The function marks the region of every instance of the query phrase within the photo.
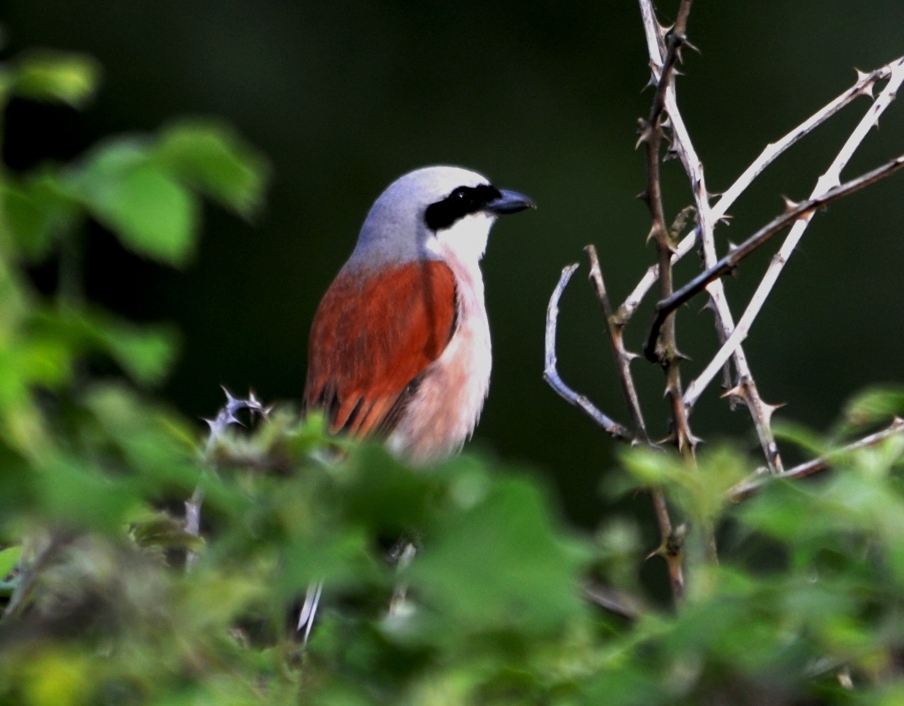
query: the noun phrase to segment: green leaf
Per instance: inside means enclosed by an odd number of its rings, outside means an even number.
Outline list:
[[[77,204],[61,189],[54,175],[49,173],[23,180],[9,179],[3,193],[7,219],[13,236],[21,254],[30,262],[38,263],[50,254],[54,239],[71,228],[79,213]]]
[[[13,78],[12,92],[17,95],[39,101],[60,101],[77,108],[83,107],[93,96],[97,87],[101,73],[100,66],[94,59],[84,54],[61,52],[42,51],[28,54],[18,59]]]
[[[183,265],[193,254],[199,217],[199,205],[191,193],[167,170],[150,159],[148,146],[144,140],[120,139],[106,144],[94,150],[80,167],[69,176],[73,193],[101,223],[115,232],[126,247],[141,255],[173,265]]]
[[[90,412],[106,439],[118,447],[132,470],[131,479],[138,483],[149,483],[151,488],[175,486],[181,487],[188,497],[199,479],[195,446],[186,442],[187,426],[165,409],[143,401],[132,389],[121,383],[95,383],[84,394],[81,400],[86,410]]]
[[[178,340],[178,335],[175,329],[164,325],[138,327],[126,322],[110,318],[100,322],[95,316],[95,320],[99,325],[99,336],[108,351],[121,367],[137,382],[143,385],[153,386],[163,381],[170,370],[175,360]]]
[[[43,463],[36,482],[47,520],[72,526],[92,528],[102,531],[121,531],[126,517],[140,500],[124,480],[104,476],[99,470],[84,459],[73,456],[58,456]]]
[[[904,416],[904,387],[882,387],[870,388],[858,394],[848,401],[844,409],[844,422],[851,430],[881,423],[887,423],[895,416]]]
[[[15,545],[0,550],[0,581],[4,580],[13,570],[18,564],[22,551],[21,545]]]
[[[820,436],[810,429],[800,424],[785,420],[776,420],[773,425],[773,430],[777,439],[794,443],[809,454],[816,456],[823,455],[829,451],[830,445]]]
[[[737,513],[740,519],[751,528],[764,532],[782,540],[792,541],[812,530],[815,522],[820,519],[820,515],[814,513],[814,508],[818,505],[817,498],[800,484],[781,480],[773,480],[764,487],[758,495],[744,503]]]
[[[624,467],[637,484],[664,488],[671,497],[695,520],[710,522],[717,518],[727,504],[727,492],[738,482],[747,476],[752,470],[745,454],[729,446],[717,446],[703,450],[695,465],[687,462],[673,453],[660,451],[645,447],[623,449],[620,455]],[[618,477],[612,484],[623,492],[625,481]]]
[[[579,569],[586,558],[571,542],[554,530],[544,499],[536,487],[522,479],[507,479],[498,482],[481,502],[464,512],[454,512],[442,522],[433,535],[425,538],[425,547],[413,563],[410,571],[412,584],[424,596],[424,600],[444,615],[449,625],[468,631],[481,632],[515,627],[526,634],[559,629],[568,617],[576,614],[582,608],[575,588]]]
[[[149,386],[160,383],[169,371],[175,359],[178,343],[178,333],[167,325],[151,325],[139,326],[113,316],[101,310],[80,310],[69,308],[48,308],[37,311],[32,321],[32,335],[25,349],[29,355],[24,360],[26,371],[31,371],[31,381],[48,384],[64,380],[68,369],[75,359],[86,354],[98,352],[108,355],[136,382]]]
[[[350,469],[352,477],[342,496],[344,508],[350,522],[363,524],[376,533],[401,534],[421,525],[425,520],[429,495],[435,486],[432,478],[426,474],[406,468],[391,456],[382,445],[366,444],[355,450]]]
[[[232,128],[217,122],[206,120],[185,120],[170,126],[163,130],[156,152],[156,159],[189,185],[245,218],[250,218],[257,213],[262,205],[270,171],[268,160],[244,141]]]

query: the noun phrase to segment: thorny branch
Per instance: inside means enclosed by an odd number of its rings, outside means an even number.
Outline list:
[[[800,204],[789,204],[788,210],[755,233],[712,266],[656,305],[654,319],[644,346],[644,355],[652,362],[657,361],[656,343],[660,332],[674,311],[703,290],[711,282],[728,274],[744,259],[772,237],[802,218],[808,218],[816,210],[892,175],[904,167],[904,154],[880,167],[827,191],[823,195],[814,197]]]
[[[245,409],[254,414],[258,414],[262,417],[267,417],[270,412],[270,407],[264,407],[256,397],[254,392],[250,390],[248,399],[234,398],[227,388],[221,387],[227,398],[227,402],[214,419],[205,419],[210,429],[209,437],[205,446],[205,455],[209,458],[218,441],[222,438],[229,426],[235,424],[242,424],[237,414]],[[186,513],[184,527],[187,534],[196,537],[200,535],[201,509],[205,497],[203,488],[199,485],[195,490],[190,499],[185,502]],[[186,557],[186,569],[190,570],[196,562],[198,557],[197,552],[191,550]]]
[[[646,359],[664,366],[673,424],[671,440],[691,463],[697,439],[691,434],[687,417],[701,394],[721,368],[726,373],[727,398],[747,404],[768,465],[734,488],[729,496],[734,502],[748,496],[772,478],[800,478],[827,468],[841,454],[878,443],[889,436],[904,432],[904,421],[896,419],[890,428],[849,445],[839,451],[784,471],[770,423],[775,407],[761,400],[741,343],[815,210],[887,177],[904,167],[904,155],[876,169],[841,185],[840,173],[904,81],[904,57],[868,74],[859,73],[854,84],[775,143],[770,143],[713,205],[706,184],[704,170],[679,111],[673,79],[682,46],[689,46],[684,33],[692,0],[682,0],[675,23],[669,30],[659,24],[651,0],[639,0],[651,63],[651,83],[656,89],[648,119],[640,122],[639,144],[646,147],[647,185],[640,197],[649,207],[652,223],[648,239],[656,242],[658,262],[650,268],[621,306],[613,312],[594,247],[585,248],[591,265],[590,277],[607,323],[622,390],[631,419],[632,431],[612,420],[562,382],[556,369],[555,342],[559,298],[578,265],[567,266],[550,300],[547,317],[545,378],[558,394],[590,416],[613,437],[634,443],[650,443],[629,365],[634,356],[626,350],[622,332],[653,285],[659,280],[660,300],[643,348]],[[717,258],[713,231],[735,201],[770,164],[802,138],[861,95],[872,96],[875,84],[887,79],[887,83],[804,204],[787,203],[787,210],[721,259]],[[674,314],[678,308],[704,289],[709,293],[722,347],[703,373],[682,393],[678,367],[682,356],[676,347]],[[774,235],[790,226],[791,231],[771,264],[747,310],[736,326],[720,279]],[[680,227],[667,228],[660,181],[662,143],[669,138],[669,152],[678,155],[691,183],[697,220],[694,231],[679,241]],[[653,502],[663,541],[656,553],[667,560],[674,594],[678,600],[683,590],[681,534],[685,526],[673,530],[664,495],[654,491]],[[673,285],[672,266],[699,244],[706,270],[676,291]],[[711,535],[705,539],[711,560],[716,560]],[[734,376],[728,361],[733,360]]]
[[[750,477],[732,488],[727,495],[732,502],[737,502],[747,498],[768,483],[776,478],[788,480],[798,479],[806,477],[829,468],[840,459],[856,451],[875,446],[889,438],[904,433],[904,419],[896,417],[889,427],[824,455],[801,464],[774,476],[770,476],[762,472],[755,473]]]
[[[759,175],[780,156],[803,137],[862,95],[871,95],[873,86],[890,76],[891,69],[889,64],[868,74],[858,74],[858,80],[849,88],[774,143],[767,145],[740,177],[728,188],[711,208],[710,213],[715,223],[723,219],[731,206]],[[631,318],[649,291],[658,279],[659,265],[655,264],[650,267],[617,311],[626,322]],[[672,258],[673,265],[693,250],[699,236],[696,230],[680,241]],[[644,1],[641,6],[643,11],[649,6],[649,2]],[[647,13],[644,11],[644,21],[647,22]]]
[[[674,68],[686,40],[685,33],[692,0],[682,0],[674,25],[665,36],[666,46],[660,69],[654,66],[652,79],[656,88],[649,119],[641,124],[640,142],[646,146],[647,186],[642,196],[650,211],[653,224],[648,238],[654,240],[657,249],[659,267],[660,299],[666,299],[672,295],[673,287],[671,259],[677,244],[675,235],[667,228],[662,197],[660,171],[661,147],[664,136],[663,118],[669,85],[674,75]],[[674,442],[680,453],[689,460],[693,460],[697,440],[690,431],[687,410],[683,403],[679,365],[682,357],[677,347],[674,316],[666,316],[657,333],[657,341],[654,345],[654,359],[663,366],[666,376],[666,395],[670,402],[672,415]]]
[[[626,405],[631,418],[635,441],[646,444],[650,441],[630,367],[631,361],[639,356],[628,352],[624,344],[623,330],[624,326],[613,313],[596,250],[593,245],[588,245],[585,250],[590,266],[590,279],[594,286],[601,309],[607,323],[607,329],[618,371],[618,375]]]
[[[678,155],[692,185],[698,224],[695,232],[699,239],[706,268],[712,266],[717,260],[714,233],[714,228],[717,218],[713,216],[702,163],[698,156],[677,105],[676,87],[672,81],[666,88],[665,105],[670,117],[672,140],[672,151]],[[774,407],[766,404],[761,399],[744,351],[739,347],[734,351],[733,358],[737,373],[737,384],[732,383],[731,372],[727,365],[725,369],[726,387],[733,391],[732,399],[739,399],[744,402],[750,413],[768,465],[771,472],[780,472],[782,468],[778,447],[771,429],[770,420]],[[734,329],[734,322],[721,281],[716,280],[708,286],[720,341],[723,345]],[[663,33],[653,14],[650,0],[641,0],[641,4],[649,9],[642,13],[648,48],[653,62],[662,56]],[[686,391],[682,398],[689,411],[694,405],[688,403],[688,395]]]
[[[715,372],[740,345],[747,335],[755,319],[769,295],[782,270],[796,247],[809,223],[812,211],[795,223],[778,252],[773,258],[761,282],[737,325],[709,365],[688,388],[685,394],[685,404],[692,406],[714,376]],[[894,99],[899,88],[904,79],[904,57],[889,65],[889,81],[851,134],[826,172],[818,180],[811,194],[811,198],[820,196],[839,184],[842,171],[867,134],[878,122],[879,117]]]
[[[593,284],[606,322],[625,402],[632,420],[634,435],[634,443],[642,443],[652,445],[647,430],[630,367],[630,362],[638,356],[627,351],[624,344],[623,332],[624,324],[613,312],[596,250],[592,244],[584,248],[590,264],[590,279]],[[666,561],[672,592],[677,600],[684,594],[684,581],[680,541],[676,541],[676,536],[668,510],[666,499],[662,490],[657,487],[650,490],[656,521],[661,535],[661,544],[657,552]]]

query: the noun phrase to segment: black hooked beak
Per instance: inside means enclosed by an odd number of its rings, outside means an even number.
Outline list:
[[[487,210],[497,215],[502,215],[515,213],[530,208],[536,208],[536,205],[532,199],[524,195],[514,191],[499,189],[500,195],[485,206]]]

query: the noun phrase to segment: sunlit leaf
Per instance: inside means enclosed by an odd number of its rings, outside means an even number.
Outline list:
[[[173,328],[166,326],[148,326],[140,327],[114,320],[108,320],[101,323],[99,334],[101,339],[112,356],[136,382],[146,385],[153,385],[162,381],[169,371],[175,359],[178,336]]]
[[[110,142],[94,150],[81,167],[69,175],[73,194],[84,203],[94,217],[117,234],[126,247],[141,255],[174,265],[184,264],[194,252],[196,233],[199,217],[199,206],[191,192],[172,174],[150,158],[147,142],[133,139],[124,139]]]
[[[893,416],[904,416],[904,388],[894,387],[883,387],[881,388],[870,388],[859,393],[846,403],[843,411],[845,424],[852,429],[877,424],[887,424]]]
[[[18,59],[14,75],[13,90],[15,94],[35,100],[64,102],[77,108],[83,107],[93,96],[100,78],[100,65],[91,57],[83,54],[52,51],[42,51],[26,54]]]
[[[57,648],[50,648],[38,653],[33,660],[23,666],[24,675],[24,696],[29,706],[79,706],[85,702],[93,688],[93,678],[90,661],[87,656],[76,651]]]
[[[21,545],[16,545],[0,550],[0,581],[4,580],[13,570],[18,563],[21,556],[22,550]]]
[[[258,212],[262,204],[270,170],[266,158],[250,146],[231,128],[221,123],[209,120],[187,120],[173,124],[162,131],[154,157],[183,181],[246,218],[250,218]]]

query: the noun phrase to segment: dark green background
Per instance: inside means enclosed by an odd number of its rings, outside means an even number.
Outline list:
[[[645,207],[633,198],[644,186],[643,155],[634,150],[636,119],[649,111],[648,66],[635,2],[297,2],[164,0],[8,0],[0,15],[8,33],[7,58],[32,45],[78,50],[96,55],[106,69],[103,90],[85,114],[15,102],[8,112],[7,163],[19,170],[47,157],[68,158],[104,134],[154,129],[178,114],[222,115],[272,159],[274,179],[266,212],[254,228],[210,207],[201,248],[193,264],[179,273],[131,257],[97,228],[90,232],[87,290],[111,308],[141,320],[173,320],[185,334],[181,361],[165,393],[185,414],[210,416],[221,402],[220,382],[241,393],[252,385],[265,400],[299,398],[303,386],[307,332],[317,300],[350,251],[369,204],[391,180],[412,168],[440,162],[467,166],[534,197],[540,209],[498,223],[484,263],[495,356],[492,389],[475,442],[506,459],[529,462],[553,479],[573,520],[595,523],[603,507],[597,491],[600,474],[612,464],[612,443],[541,381],[545,305],[562,266],[580,258],[583,244],[597,244],[611,291],[621,301],[653,257]],[[781,415],[824,429],[847,396],[871,382],[901,381],[904,310],[904,178],[900,176],[835,206],[815,220],[753,330],[746,348],[765,399],[788,404]],[[678,96],[713,190],[724,189],[760,150],[852,83],[855,67],[870,71],[904,53],[904,3],[898,0],[695,3],[688,31],[703,54],[688,54]],[[863,99],[789,153],[733,210],[732,226],[718,231],[720,245],[740,240],[781,210],[780,194],[804,198],[868,103]],[[562,376],[616,416],[625,419],[596,305],[580,273],[563,300],[559,353]],[[846,174],[852,176],[904,151],[904,106],[894,105]],[[715,387],[709,391],[692,419],[696,433],[712,440],[731,433],[753,445],[746,413],[729,414]],[[702,300],[680,312],[679,343],[695,359],[685,367],[685,381],[715,349],[710,312],[698,313]],[[665,433],[661,371],[640,361],[636,369],[652,426]],[[765,251],[742,267],[728,289],[737,314],[769,258]],[[665,169],[670,214],[691,201],[677,162]],[[649,320],[649,306],[628,331],[637,348]],[[691,276],[696,264],[689,258],[678,279]]]

